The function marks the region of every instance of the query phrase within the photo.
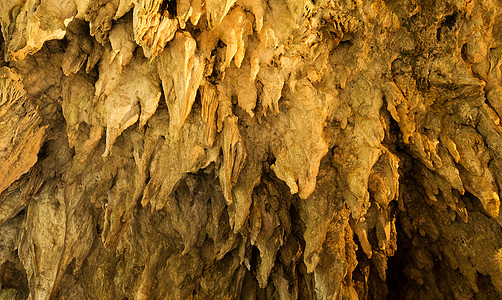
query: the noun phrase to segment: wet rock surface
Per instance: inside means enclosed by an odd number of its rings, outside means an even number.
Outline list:
[[[0,87],[0,299],[486,299],[502,298],[502,217],[499,210],[502,181],[502,2],[497,0],[465,1],[189,0],[7,1],[0,3],[1,46]]]

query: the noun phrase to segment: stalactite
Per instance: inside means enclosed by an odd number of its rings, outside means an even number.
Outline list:
[[[90,0],[74,1],[33,0],[0,2],[1,48],[0,97],[0,299],[356,299],[409,298],[498,299],[502,294],[502,216],[499,211],[502,185],[502,4],[495,0],[468,1],[188,0]]]

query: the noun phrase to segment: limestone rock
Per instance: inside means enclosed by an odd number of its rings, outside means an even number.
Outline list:
[[[0,299],[499,299],[502,295],[502,216],[500,208],[502,181],[502,3],[498,0],[463,1],[191,0],[13,1],[0,2],[1,48],[0,97]]]

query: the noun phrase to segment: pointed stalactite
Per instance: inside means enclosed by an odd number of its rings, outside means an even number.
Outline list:
[[[197,91],[202,81],[203,71],[204,67],[201,59],[196,52],[196,41],[187,33],[178,33],[174,40],[164,52],[158,57],[158,64],[159,74],[164,92],[164,96],[169,110],[170,119],[169,130],[171,139],[177,140],[181,129],[190,112],[196,96]]]
[[[105,50],[105,56],[100,65],[101,72],[99,79],[96,83],[95,101],[103,103],[100,112],[104,120],[101,120],[103,126],[106,126],[106,147],[102,157],[108,156],[116,140],[124,130],[139,121],[140,128],[144,126],[146,122],[155,112],[161,97],[160,85],[160,81],[145,58],[137,55],[125,69],[122,69],[122,62],[115,60],[111,49],[107,47]],[[134,76],[134,81],[137,83],[132,85],[129,76]]]
[[[209,83],[205,82],[201,85],[200,91],[201,97],[202,111],[201,109],[202,118],[206,124],[205,141],[206,145],[211,146],[213,145],[215,139],[216,129],[216,114],[218,107],[218,96],[216,87]]]
[[[241,171],[245,164],[247,155],[244,144],[244,140],[240,134],[237,123],[237,117],[233,116],[230,116],[225,119],[221,139],[221,146],[223,157],[222,167],[220,168],[219,177],[220,181],[227,204],[231,204],[233,202],[234,198],[232,190],[239,177]]]
[[[501,69],[502,55],[502,11],[496,1],[408,1],[145,0],[15,1],[0,3],[1,42],[0,107],[0,298],[19,299],[315,299],[418,298],[499,299],[502,292],[500,189],[502,185]]]

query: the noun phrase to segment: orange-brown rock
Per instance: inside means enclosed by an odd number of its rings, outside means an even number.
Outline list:
[[[0,3],[1,48],[0,83],[0,299],[500,299],[502,295],[502,215],[500,211],[502,176],[502,4],[500,0],[459,1],[385,0],[351,1],[309,0],[110,0],[32,1],[8,0]]]

